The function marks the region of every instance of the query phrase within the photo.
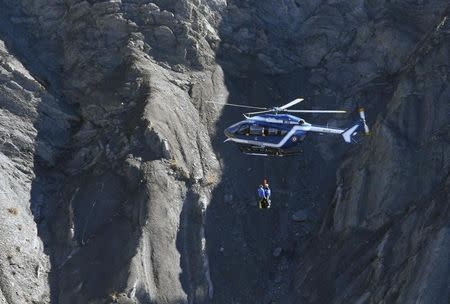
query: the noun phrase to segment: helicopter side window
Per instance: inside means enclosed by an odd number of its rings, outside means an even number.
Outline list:
[[[271,136],[278,136],[278,132],[279,130],[275,128],[269,128],[268,131],[268,135]]]
[[[250,127],[249,124],[245,124],[241,125],[237,133],[241,135],[249,135],[250,131]]]
[[[284,136],[288,133],[287,132],[286,130],[279,130],[279,131],[278,135],[280,136]]]
[[[250,128],[250,135],[257,136],[262,136],[263,134],[263,127],[256,125],[251,125]]]

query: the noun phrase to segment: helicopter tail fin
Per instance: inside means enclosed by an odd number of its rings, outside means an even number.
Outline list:
[[[365,135],[369,135],[370,131],[368,126],[366,122],[364,110],[363,108],[358,108],[359,112],[360,118],[354,125],[347,129],[342,133],[341,134],[346,142],[348,143],[357,142],[356,137],[357,134],[359,129],[363,129]]]
[[[357,130],[362,126],[361,122],[359,122],[347,129],[341,134],[343,137],[345,142],[350,143],[352,143],[354,137],[357,133]]]

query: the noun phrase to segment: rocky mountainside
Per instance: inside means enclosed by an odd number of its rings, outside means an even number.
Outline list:
[[[450,172],[450,6],[446,0],[425,1],[173,0],[125,0],[95,1],[65,0],[0,0],[0,303],[227,303],[449,303],[450,278],[450,213],[449,208]],[[240,111],[204,102],[209,100],[267,106],[282,104],[301,95],[306,98],[304,107],[353,109],[364,104],[373,133],[359,145],[346,146],[339,137],[308,136],[301,156],[288,158],[262,158],[243,155],[234,147],[223,143],[223,128],[242,118]],[[273,191],[273,209],[257,210],[254,190],[263,177],[268,177]],[[304,116],[309,121],[344,126],[353,118],[353,113],[345,117]]]

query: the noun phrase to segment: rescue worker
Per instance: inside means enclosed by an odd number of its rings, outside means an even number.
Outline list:
[[[263,186],[264,191],[264,195],[266,200],[266,204],[267,204],[266,208],[270,208],[271,206],[271,202],[270,198],[271,194],[271,189],[270,191],[269,185],[266,180],[264,180],[265,184],[264,182],[264,188]]]
[[[266,197],[265,190],[262,184],[259,187],[257,192],[258,194],[259,200],[260,198],[258,205],[260,209],[262,208],[266,208],[267,202]]]

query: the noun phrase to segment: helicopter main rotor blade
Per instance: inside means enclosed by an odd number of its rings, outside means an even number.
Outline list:
[[[285,110],[282,112],[299,113],[345,113],[348,111],[342,110]]]
[[[232,106],[236,107],[247,108],[261,110],[267,110],[268,108],[259,107],[243,105],[237,104],[227,103],[223,103],[211,101],[204,101],[204,102],[216,104],[228,106]]]
[[[246,113],[245,114],[247,115],[251,115],[260,114],[274,112],[274,110],[270,109],[269,110],[261,111]]]
[[[277,108],[277,109],[282,110],[286,109],[293,106],[294,105],[298,104],[299,103],[304,100],[303,98],[299,98],[297,99],[296,99],[282,106]]]

